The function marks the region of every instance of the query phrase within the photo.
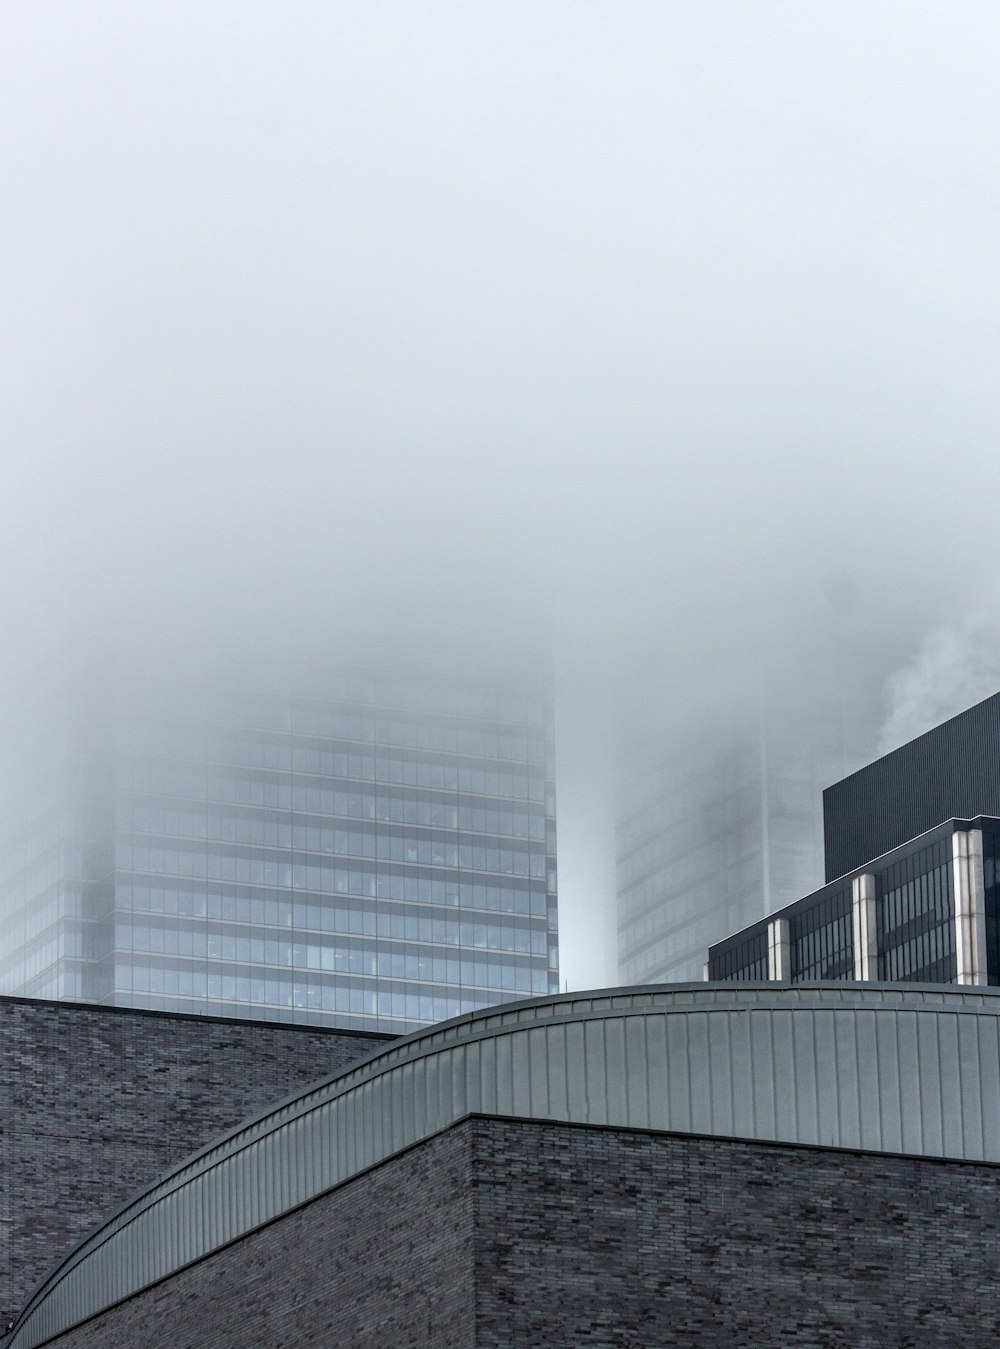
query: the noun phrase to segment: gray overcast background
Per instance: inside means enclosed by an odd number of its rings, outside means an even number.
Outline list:
[[[867,664],[885,685],[886,748],[1000,686],[996,615],[1000,329],[998,270],[1000,9],[993,3],[625,2],[411,3],[6,2],[0,11],[0,151],[4,457],[0,617],[9,705],[108,660],[143,677],[167,659],[197,665],[223,652],[374,653],[392,632],[397,649],[517,665],[553,642],[561,691],[560,834],[564,972],[573,988],[609,977],[610,724],[620,703],[679,719],[738,688],[754,668],[806,688],[831,648]]]

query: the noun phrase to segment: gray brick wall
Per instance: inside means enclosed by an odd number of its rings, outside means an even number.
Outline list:
[[[855,1349],[982,1349],[1000,1333],[1000,1169],[989,1166],[673,1136],[485,1121],[477,1125],[476,1184],[478,1345],[499,1349],[552,1349],[556,1346],[669,1346],[673,1349],[782,1349],[786,1346]]]
[[[590,1128],[475,1118],[466,1121],[58,1339],[59,1349],[232,1349],[316,1346],[361,1349],[578,1349],[582,1346],[688,1349],[832,1349],[982,1349],[1000,1332],[1000,1169],[987,1166]]]
[[[391,1038],[240,1020],[228,1021],[0,997],[0,1333],[56,1258],[89,1231],[101,1218],[183,1158],[296,1089],[340,1069]]]
[[[473,1299],[473,1188],[470,1182],[473,1132],[460,1124],[420,1145],[53,1341],[59,1349],[288,1349],[317,1345],[327,1349],[470,1349],[475,1343],[475,1307]]]

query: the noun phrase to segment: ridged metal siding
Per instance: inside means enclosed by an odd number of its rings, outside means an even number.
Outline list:
[[[1000,1162],[1000,991],[841,984],[828,985],[683,985],[518,1003],[484,1011],[398,1042],[365,1062],[295,1097],[201,1153],[121,1209],[56,1267],[20,1316],[10,1345],[28,1349],[472,1112]]]
[[[970,818],[979,815],[1000,815],[1000,694],[996,694],[823,791],[826,880],[831,882],[953,817]]]

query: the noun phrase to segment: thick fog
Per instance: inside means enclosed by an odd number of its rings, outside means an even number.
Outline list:
[[[401,3],[14,3],[5,6],[0,48],[4,473],[0,615],[9,723],[109,666],[135,680],[233,658],[397,659],[512,670],[554,658],[559,695],[560,848],[564,973],[574,988],[610,977],[610,741],[620,716],[682,725],[762,678],[770,688],[810,689],[831,661],[857,662],[884,692],[884,749],[994,690],[1000,682],[995,547],[1000,299],[997,267],[1000,11],[988,3],[647,2]]]

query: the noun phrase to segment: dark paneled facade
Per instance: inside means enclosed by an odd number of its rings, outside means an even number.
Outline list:
[[[853,977],[853,943],[850,887],[825,890],[794,906],[794,913],[789,913],[792,977],[799,981],[832,980]]]
[[[996,982],[1000,983],[1000,821],[984,819],[982,823],[985,913],[987,966],[990,971],[999,974]]]
[[[712,949],[719,951],[714,965],[710,964],[709,977],[713,980],[738,980],[755,981],[768,979],[768,946],[766,925],[757,925],[732,940]]]
[[[902,980],[949,983],[956,980],[955,904],[949,834],[925,847],[875,869],[878,964],[878,978],[889,982]]]
[[[949,819],[1000,814],[1000,692],[826,789],[823,794],[825,861],[825,874],[828,882],[854,870]]]

